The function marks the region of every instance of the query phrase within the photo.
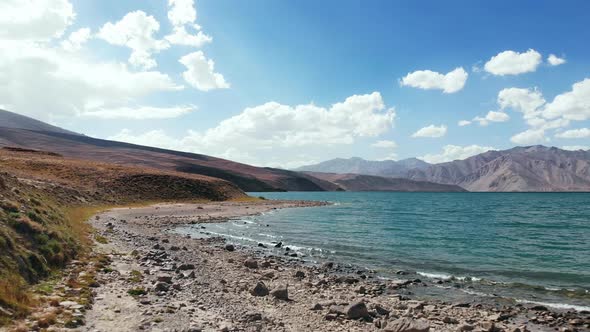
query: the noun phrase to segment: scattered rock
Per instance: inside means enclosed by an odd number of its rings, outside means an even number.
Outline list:
[[[172,276],[168,275],[158,275],[157,277],[157,281],[160,282],[171,284],[172,282]]]
[[[232,252],[235,251],[235,248],[233,244],[226,244],[225,246],[225,250]]]
[[[183,264],[179,266],[178,269],[179,270],[183,271],[188,270],[193,270],[195,269],[195,265],[193,264]]]
[[[385,331],[392,332],[429,332],[430,328],[428,321],[421,319],[416,320],[411,318],[400,318],[396,320],[387,324]]]
[[[357,301],[349,305],[345,310],[346,316],[350,319],[370,319],[371,317],[368,311],[367,307],[365,303],[361,301]]]
[[[161,292],[165,292],[169,290],[170,285],[167,283],[161,282],[157,282],[154,288],[157,291]]]
[[[303,279],[305,278],[305,274],[304,272],[299,270],[299,271],[296,272],[294,276],[295,276],[295,278],[299,279]]]
[[[251,269],[257,269],[258,267],[258,262],[255,260],[251,258],[244,261],[244,266],[245,266]]]
[[[310,309],[310,310],[315,311],[323,310],[323,306],[319,303],[315,303]]]
[[[286,285],[284,286],[281,285],[272,290],[270,293],[273,297],[277,298],[277,299],[286,301],[289,300],[288,295],[288,289]]]
[[[251,291],[251,295],[260,297],[269,295],[269,291],[266,285],[261,281],[259,281],[256,285]]]

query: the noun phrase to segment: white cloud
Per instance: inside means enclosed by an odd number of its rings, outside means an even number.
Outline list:
[[[196,47],[200,47],[208,43],[212,42],[212,37],[206,34],[199,30],[196,35],[192,35],[187,32],[185,27],[184,26],[180,27],[175,27],[173,33],[164,38],[172,44],[178,45],[182,45]]]
[[[392,128],[395,117],[395,110],[386,108],[380,93],[375,92],[367,95],[354,95],[339,103],[333,104],[330,108],[321,107],[311,104],[292,106],[284,105],[274,102],[269,102],[258,106],[247,108],[239,114],[222,121],[216,126],[203,132],[190,131],[181,138],[173,138],[162,131],[134,134],[129,131],[122,132],[110,138],[134,143],[208,154],[254,164],[269,164],[265,161],[252,156],[257,155],[261,158],[270,158],[270,153],[259,152],[272,149],[272,155],[287,155],[286,163],[298,148],[307,151],[314,149],[325,152],[326,147],[352,144],[360,137],[374,137],[384,133]]]
[[[498,95],[498,103],[502,110],[509,108],[522,112],[524,115],[525,119],[538,116],[539,115],[538,108],[545,104],[546,102],[541,93],[537,89],[511,88],[507,88],[500,91]]]
[[[573,146],[562,146],[561,148],[565,150],[576,151],[581,150],[585,151],[590,150],[590,146],[575,145]]]
[[[74,116],[100,109],[106,109],[122,107],[145,96],[160,92],[180,90],[182,86],[176,85],[168,75],[156,71],[142,72],[131,71],[125,64],[105,61],[94,61],[76,52],[66,52],[63,48],[22,41],[3,41],[0,45],[0,98],[9,110],[33,116],[45,120],[54,117],[63,117]]]
[[[552,119],[562,117],[569,120],[581,121],[590,119],[590,79],[586,77],[583,81],[573,84],[571,91],[561,94],[556,96],[553,101],[544,106],[543,115],[545,118]]]
[[[472,122],[468,120],[461,120],[458,122],[458,126],[467,126],[471,124]]]
[[[494,75],[504,76],[505,75],[515,75],[530,72],[534,72],[541,63],[542,61],[542,57],[540,53],[530,48],[528,51],[521,53],[509,50],[500,53],[490,58],[490,60],[484,64],[484,70]]]
[[[566,63],[566,62],[565,58],[560,58],[553,54],[550,54],[547,59],[547,62],[552,66],[558,66],[562,64]]]
[[[443,125],[437,126],[433,125],[429,125],[429,126],[421,128],[413,134],[412,133],[412,137],[423,137],[436,138],[443,137],[447,132],[447,126]]]
[[[207,59],[202,51],[198,51],[185,55],[178,61],[186,66],[187,70],[182,74],[185,81],[195,88],[202,91],[208,91],[214,89],[230,88],[230,84],[226,82],[222,74],[216,73],[213,60]]]
[[[200,26],[196,24],[197,14],[193,0],[168,0],[168,18],[173,27],[173,32],[165,37],[166,40],[172,44],[179,45],[190,46],[199,48],[205,44],[212,42],[212,37],[202,32]],[[187,28],[194,30],[197,34],[190,34],[187,30]]]
[[[544,137],[545,131],[542,129],[529,129],[525,131],[517,134],[511,137],[511,141],[516,144],[523,145],[530,145],[544,143],[546,140],[545,135]]]
[[[25,40],[46,41],[57,37],[61,37],[68,26],[72,24],[75,18],[75,14],[72,4],[67,0],[39,0],[35,1],[27,0],[2,0],[0,3],[0,40]]]
[[[430,163],[441,163],[456,160],[462,160],[478,154],[492,150],[496,150],[495,148],[476,145],[462,146],[451,145],[447,145],[443,147],[443,151],[439,154],[428,154],[418,158]]]
[[[427,90],[436,89],[443,90],[444,93],[454,93],[460,91],[464,86],[468,77],[468,74],[461,66],[446,74],[443,74],[429,70],[421,70],[409,73],[401,79],[400,84],[403,86],[408,86]]]
[[[168,3],[169,7],[168,14],[168,18],[173,26],[182,26],[186,24],[192,23],[196,21],[197,15],[193,0],[169,0]]]
[[[137,120],[148,119],[158,119],[175,118],[189,113],[197,109],[193,106],[179,106],[166,108],[147,106],[142,106],[137,108],[127,107],[120,107],[104,109],[97,109],[88,111],[82,114],[85,116],[94,117],[104,119],[133,119]]]
[[[383,148],[388,148],[392,149],[397,147],[398,146],[396,142],[389,140],[379,140],[371,145],[372,147]]]
[[[581,128],[579,129],[575,129],[569,130],[556,134],[555,137],[560,138],[576,139],[577,138],[590,138],[590,129],[588,128]]]
[[[121,46],[126,46],[132,50],[129,61],[133,66],[144,69],[150,69],[156,67],[157,63],[152,57],[152,53],[156,53],[169,47],[169,43],[164,40],[158,40],[153,36],[160,28],[159,22],[152,16],[148,16],[144,11],[135,11],[126,14],[120,21],[114,23],[108,22],[98,32],[97,36],[111,44]]]
[[[500,111],[489,111],[486,115],[485,117],[479,117],[479,116],[474,118],[473,121],[477,122],[482,126],[486,126],[491,122],[505,122],[509,120],[510,119],[509,115],[504,112]]]
[[[64,49],[68,51],[75,51],[81,49],[83,45],[91,38],[91,30],[88,28],[82,28],[73,32],[69,35],[68,39],[62,41],[61,44]]]

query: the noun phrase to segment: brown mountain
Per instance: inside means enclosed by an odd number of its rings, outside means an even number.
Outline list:
[[[421,170],[412,170],[406,175],[409,179],[459,185],[470,191],[590,191],[590,151],[568,151],[553,147],[548,147],[540,146],[518,147],[502,151],[489,151],[466,159],[433,165]]]
[[[391,178],[367,175],[355,174],[321,173],[319,172],[305,172],[314,177],[331,182],[336,184],[346,191],[385,191],[408,192],[463,192],[467,191],[458,185],[442,184],[424,181],[418,181],[401,178]]]
[[[337,185],[297,172],[279,169],[257,167],[199,154],[181,152],[112,141],[93,138],[70,132],[21,115],[5,111],[0,111],[0,147],[15,147],[54,152],[64,156],[133,166],[148,167],[165,170],[204,175],[227,180],[237,185],[244,191],[312,191],[337,190]]]

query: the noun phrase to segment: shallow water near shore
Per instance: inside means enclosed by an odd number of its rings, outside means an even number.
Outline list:
[[[269,199],[297,199],[331,201],[333,205],[320,207],[278,210],[259,216],[249,217],[206,226],[206,232],[214,236],[223,236],[233,241],[252,246],[262,243],[270,247],[279,241],[310,261],[330,260],[375,269],[382,278],[403,278],[416,277],[433,281],[432,286],[417,291],[424,297],[451,297],[462,301],[468,296],[493,299],[506,298],[514,302],[532,302],[565,309],[590,310],[590,193],[438,193],[344,192],[289,192],[285,193],[249,193],[253,196],[263,196]],[[196,227],[184,227],[177,231],[194,235],[203,231]],[[408,275],[397,275],[397,271],[406,271]]]

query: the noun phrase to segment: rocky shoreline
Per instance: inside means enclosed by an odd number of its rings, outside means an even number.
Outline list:
[[[240,216],[257,214],[274,209],[323,205],[319,202],[285,201],[259,201],[197,204],[173,204],[131,209],[116,209],[97,216],[92,222],[102,243],[97,243],[96,251],[110,257],[111,265],[99,271],[96,280],[101,286],[94,289],[94,304],[86,307],[84,320],[78,329],[84,331],[371,331],[581,331],[590,330],[590,312],[553,311],[541,306],[525,305],[507,306],[472,303],[446,303],[442,301],[421,301],[408,296],[408,289],[424,286],[422,280],[381,280],[372,275],[371,271],[351,270],[330,262],[319,266],[306,264],[291,255],[275,255],[251,248],[242,247],[218,238],[191,239],[169,231],[180,225],[214,222]]]

